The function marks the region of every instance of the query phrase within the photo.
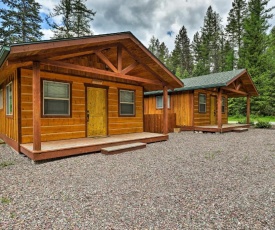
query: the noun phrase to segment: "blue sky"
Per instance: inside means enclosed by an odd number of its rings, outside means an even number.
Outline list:
[[[215,11],[221,15],[223,25],[226,25],[227,17],[228,13],[231,8],[232,1],[228,0],[141,0],[137,1],[117,0],[87,0],[86,3],[87,7],[97,12],[93,22],[91,23],[91,27],[94,33],[95,34],[116,33],[114,32],[130,31],[146,46],[148,46],[149,40],[153,35],[166,44],[171,51],[174,46],[174,40],[180,29],[183,25],[186,27],[191,42],[195,32],[200,30],[207,8],[211,5],[214,11]],[[42,5],[41,14],[43,17],[51,11],[55,5],[59,3],[59,0],[35,0]],[[44,35],[43,39],[48,39],[53,35],[46,23],[43,23],[42,26]],[[270,0],[269,6],[275,5],[275,0]],[[275,17],[270,22],[270,24],[275,25]],[[0,7],[3,7],[2,3],[0,3]]]

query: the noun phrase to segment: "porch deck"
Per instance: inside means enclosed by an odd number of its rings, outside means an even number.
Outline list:
[[[220,127],[219,129],[218,125],[211,125],[197,126],[191,127],[185,126],[187,127],[182,126],[181,129],[183,131],[194,131],[211,132],[218,132],[222,133],[226,132],[230,132],[237,128],[249,128],[250,126],[250,124],[223,124],[221,129]]]
[[[30,158],[35,161],[62,157],[81,154],[88,153],[97,152],[106,147],[116,146],[118,145],[138,142],[149,143],[155,142],[164,141],[168,140],[168,135],[166,135],[155,133],[144,132],[140,133],[134,133],[128,134],[114,135],[106,137],[92,138],[84,138],[53,141],[41,142],[41,151],[33,151],[33,143],[23,144],[20,145],[20,152],[26,155]]]

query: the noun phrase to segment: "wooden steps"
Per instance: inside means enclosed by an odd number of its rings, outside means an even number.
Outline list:
[[[231,131],[234,132],[243,132],[248,131],[248,128],[235,128]]]
[[[137,142],[137,143],[126,144],[122,145],[115,146],[103,148],[101,149],[101,153],[104,154],[114,154],[130,151],[144,148],[146,147],[146,143]]]

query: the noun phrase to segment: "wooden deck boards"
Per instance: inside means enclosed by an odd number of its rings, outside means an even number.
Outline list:
[[[168,139],[168,135],[166,135],[155,133],[141,132],[143,133],[133,133],[129,134],[113,135],[108,137],[90,138],[84,138],[64,140],[43,142],[41,144],[41,151],[38,152],[33,150],[33,143],[23,144],[20,145],[20,151],[26,155],[33,160],[41,160],[62,157],[81,154],[85,153],[96,152],[100,151],[102,148],[124,144],[140,142],[147,143],[157,142],[160,141],[164,141]]]
[[[196,126],[194,127],[194,131],[198,131],[211,132],[228,132],[232,131],[237,128],[248,128],[251,126],[248,124],[224,124],[223,123],[222,128],[218,128],[218,126],[216,125],[210,125],[200,126]]]

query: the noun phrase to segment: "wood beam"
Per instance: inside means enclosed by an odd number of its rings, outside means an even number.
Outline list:
[[[246,92],[234,89],[226,87],[224,87],[221,89],[227,91],[242,95],[246,96],[248,94]]]
[[[135,55],[131,52],[123,45],[121,43],[121,45],[125,50],[132,58],[138,62],[149,72],[160,81],[162,82],[163,86],[166,85],[168,85],[168,83],[162,79],[161,78],[161,77],[156,74],[151,68],[141,62],[139,57]]]
[[[122,49],[121,45],[118,45],[117,50],[117,66],[118,72],[121,72],[122,70]]]
[[[236,90],[240,91],[239,90],[242,85],[241,81],[240,83],[237,84],[236,89]]]
[[[222,127],[222,89],[220,89],[218,90],[217,105],[217,112],[218,128],[221,129]]]
[[[33,105],[33,150],[36,151],[40,151],[41,149],[41,97],[40,78],[40,63],[38,62],[33,62],[33,72],[32,85],[33,101],[32,99]]]
[[[47,65],[54,66],[66,69],[74,70],[84,72],[96,74],[113,77],[117,79],[120,79],[132,81],[136,82],[141,83],[156,85],[162,85],[162,83],[160,81],[152,80],[134,76],[121,74],[122,73],[118,73],[102,70],[90,67],[83,66],[67,63],[59,61],[43,60],[40,63],[44,65]]]
[[[250,97],[251,96],[247,95],[247,104],[246,102],[247,106],[246,119],[246,123],[249,124],[250,124]]]
[[[135,61],[135,62],[125,68],[121,71],[122,74],[126,74],[132,70],[137,66],[139,65],[139,63]]]
[[[117,69],[105,55],[100,51],[96,51],[95,54],[109,67],[113,72],[118,73],[118,70]]]
[[[168,134],[168,91],[167,86],[164,86],[163,89],[163,134]]]

